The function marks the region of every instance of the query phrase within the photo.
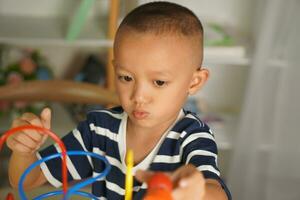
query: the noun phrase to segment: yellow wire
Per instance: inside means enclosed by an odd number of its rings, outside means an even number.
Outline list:
[[[126,157],[126,163],[127,167],[126,171],[125,186],[125,200],[130,200],[132,199],[133,183],[133,177],[132,170],[134,162],[133,153],[133,151],[132,150],[128,150]]]

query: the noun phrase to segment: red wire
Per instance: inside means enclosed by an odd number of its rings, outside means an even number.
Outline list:
[[[67,174],[66,157],[67,153],[66,152],[66,148],[64,144],[58,136],[54,133],[48,129],[42,127],[31,125],[24,125],[14,128],[13,128],[7,131],[1,136],[0,141],[0,152],[1,150],[3,145],[6,140],[9,136],[21,131],[30,129],[31,130],[35,130],[39,132],[40,133],[48,135],[60,146],[62,155],[62,176],[63,190],[64,194],[66,194],[68,189]]]

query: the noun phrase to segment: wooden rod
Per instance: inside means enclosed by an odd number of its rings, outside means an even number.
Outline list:
[[[114,40],[114,39],[118,24],[119,11],[119,7],[120,1],[118,0],[110,0],[110,9],[109,13],[108,30],[108,36],[107,36],[109,40]],[[107,67],[107,76],[106,74],[107,80],[107,88],[112,91],[116,90],[115,89],[114,80],[114,71],[112,63],[113,55],[113,48],[109,48],[108,50]]]
[[[109,90],[102,87],[98,85],[87,83],[80,83],[72,81],[62,80],[50,80],[46,81],[28,81],[15,85],[6,85],[0,87],[0,100],[4,100],[15,101],[19,100],[30,101],[52,101],[68,103],[96,104],[104,104],[102,105],[111,104],[119,104],[118,98],[115,92]]]

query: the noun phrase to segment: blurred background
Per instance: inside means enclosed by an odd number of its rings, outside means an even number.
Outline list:
[[[208,123],[215,135],[219,150],[219,165],[222,176],[230,188],[234,199],[249,200],[300,200],[300,144],[299,124],[300,120],[300,70],[298,66],[300,62],[300,41],[299,37],[300,27],[300,0],[175,0],[170,1],[189,7],[198,16],[203,23],[205,34],[204,66],[210,70],[211,76],[206,86],[197,94],[189,98],[186,107],[199,114],[202,120]],[[117,4],[117,25],[121,21],[125,14],[135,7],[150,1],[142,0],[31,0],[0,0],[0,86],[35,80],[71,80],[75,82],[87,82],[109,88],[109,53],[113,42],[109,33],[109,20],[112,4]],[[8,102],[0,100],[0,134],[8,129],[13,118],[26,111],[39,113],[40,109],[47,105],[53,109],[53,130],[61,136],[73,129],[89,110],[106,106],[95,104],[66,104],[51,102],[42,102],[30,103],[22,101]],[[8,186],[7,169],[9,150],[5,147],[0,154],[0,199],[9,191],[14,191]],[[28,193],[29,198],[53,189],[49,184]]]

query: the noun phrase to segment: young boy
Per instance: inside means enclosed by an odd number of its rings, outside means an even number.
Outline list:
[[[116,76],[116,87],[122,107],[118,107],[111,110],[99,110],[89,113],[86,120],[80,123],[77,128],[64,137],[63,140],[68,150],[75,150],[90,151],[106,156],[112,166],[111,171],[106,178],[95,182],[92,186],[92,193],[100,198],[113,199],[123,199],[125,193],[124,188],[126,165],[124,160],[128,149],[132,149],[134,153],[134,167],[133,172],[138,180],[134,180],[134,199],[142,199],[147,187],[144,182],[148,179],[152,171],[160,171],[169,172],[175,186],[172,194],[174,199],[231,199],[229,191],[221,179],[217,164],[217,148],[213,135],[208,126],[193,114],[182,109],[188,96],[196,93],[205,83],[209,75],[208,70],[201,67],[203,52],[203,32],[201,23],[191,11],[181,6],[166,2],[152,2],[141,6],[135,9],[125,17],[117,32],[114,45],[114,58],[113,62]],[[55,144],[36,154],[41,144],[45,141],[45,137],[33,131],[26,131],[13,135],[8,139],[7,144],[13,151],[9,167],[9,174],[11,185],[16,186],[20,176],[24,169],[39,158],[59,152],[59,148]],[[53,160],[42,165],[40,169],[35,169],[26,180],[25,187],[30,188],[39,186],[47,181],[56,186],[61,186],[61,161]],[[78,156],[71,156],[68,162],[69,180],[80,180],[89,177],[102,171],[101,164],[86,157]],[[39,117],[26,112],[19,118],[14,120],[12,127],[27,124],[31,124],[50,128],[51,111],[45,108]]]

